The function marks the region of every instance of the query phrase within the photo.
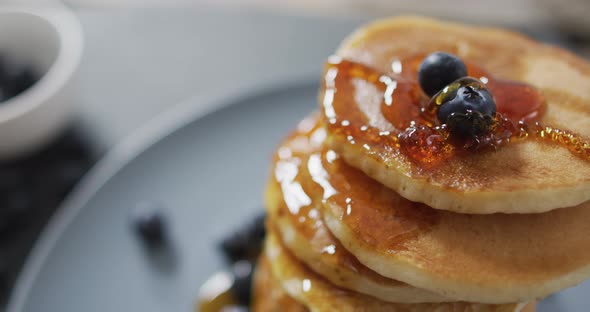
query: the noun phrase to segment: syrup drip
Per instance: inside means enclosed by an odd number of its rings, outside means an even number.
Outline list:
[[[362,144],[371,153],[378,153],[382,150],[397,150],[425,169],[436,167],[451,156],[470,151],[496,149],[508,143],[532,139],[559,145],[564,147],[577,156],[590,161],[590,142],[573,132],[544,125],[539,122],[545,110],[545,104],[542,95],[532,86],[519,82],[496,79],[482,69],[472,64],[467,64],[468,75],[480,79],[490,91],[496,100],[497,112],[493,124],[487,134],[459,141],[450,136],[446,125],[435,125],[432,117],[437,111],[420,112],[423,107],[428,108],[429,98],[422,93],[416,77],[418,65],[422,57],[418,56],[407,60],[394,60],[391,73],[381,73],[365,65],[331,56],[327,64],[324,85],[323,107],[329,130],[346,137],[351,144],[355,144],[362,139],[373,144]],[[359,110],[356,102],[357,92],[354,81],[362,81],[376,88],[382,95],[379,114],[389,125],[380,124],[381,129],[370,124],[372,119]],[[343,116],[349,119],[339,120]],[[365,123],[359,127],[358,122]]]
[[[289,222],[307,242],[311,253],[317,255],[314,259],[307,261],[328,263],[328,267],[339,267],[386,282],[390,281],[364,266],[352,255],[345,250],[338,240],[334,238],[324,223],[322,213],[327,209],[333,209],[341,220],[348,223],[351,228],[362,229],[371,228],[373,235],[367,239],[385,249],[406,250],[408,243],[418,235],[430,230],[439,220],[438,212],[426,206],[404,200],[396,193],[391,192],[356,168],[350,166],[333,151],[324,149],[325,129],[317,117],[311,117],[315,126],[305,130],[299,129],[297,134],[280,147],[275,159],[273,171],[277,190],[281,190],[283,200],[277,210],[278,227],[284,218],[290,218]],[[276,173],[283,171],[281,163],[290,163],[293,168],[294,178],[290,183],[297,183],[301,188],[284,187],[277,177],[284,176]],[[297,197],[301,197],[302,193],[308,198],[312,199],[310,204],[301,206],[298,210],[289,209],[289,201]],[[387,223],[386,227],[380,226],[383,222]],[[379,239],[387,236],[387,240]]]

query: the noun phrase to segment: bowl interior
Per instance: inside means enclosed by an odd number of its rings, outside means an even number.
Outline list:
[[[31,66],[40,79],[47,73],[58,57],[60,46],[60,38],[57,29],[49,22],[40,16],[26,12],[0,11],[0,57],[4,58],[6,62],[11,64]]]

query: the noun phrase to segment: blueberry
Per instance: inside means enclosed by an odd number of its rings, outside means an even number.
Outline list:
[[[9,267],[7,261],[2,261],[4,262],[0,262],[0,303],[3,303],[7,296],[10,290],[11,280],[12,280]]]
[[[256,244],[262,244],[266,234],[266,230],[265,226],[266,220],[266,213],[262,213],[258,215],[257,215],[254,220],[250,226],[250,231],[251,241]]]
[[[265,213],[262,213],[257,216],[248,224],[242,228],[239,229],[223,240],[220,245],[220,248],[228,260],[233,263],[242,260],[248,259],[252,260],[257,258],[262,248],[262,243],[265,236],[265,223],[266,217]]]
[[[465,64],[456,56],[442,52],[436,52],[427,56],[420,65],[418,72],[418,79],[421,87],[428,96],[433,96],[447,85],[460,78],[467,76],[467,69]]]
[[[35,84],[37,80],[37,76],[34,72],[30,67],[22,67],[17,71],[13,73],[11,77],[9,77],[8,87],[7,90],[9,90],[9,94],[11,97],[16,96],[23,92],[29,88],[34,84]]]
[[[7,62],[6,58],[0,55],[0,101],[3,101],[15,96],[23,92],[36,83],[40,78],[32,67],[16,63]]]
[[[496,113],[496,105],[492,96],[482,83],[476,79],[468,77],[457,80],[434,97],[433,101],[440,103],[438,108],[437,115],[438,121],[442,124],[447,124],[451,133],[463,137],[472,137],[486,133],[492,123]]]
[[[227,259],[232,263],[240,260],[248,258],[248,239],[242,235],[238,231],[229,236],[224,239],[223,240],[220,245],[220,248]]]
[[[249,310],[247,306],[241,305],[231,305],[227,306],[224,306],[222,310],[222,312],[248,312]]]
[[[54,189],[61,197],[65,197],[69,192],[77,183],[87,171],[87,165],[81,161],[71,160],[66,161],[55,165],[51,172],[53,176],[54,182]]]
[[[33,207],[35,194],[29,190],[29,186],[23,177],[23,173],[15,170],[2,170],[0,173],[0,233],[15,232],[12,230],[17,230],[23,223],[34,209]]]
[[[232,272],[234,277],[234,282],[232,286],[232,291],[235,297],[241,305],[249,305],[251,297],[252,283],[252,279],[254,268],[252,262],[246,260],[242,260],[235,263],[232,268]]]
[[[8,71],[7,70],[8,66],[5,55],[1,54],[0,55],[0,83],[2,83],[6,80],[5,77]]]
[[[166,235],[166,222],[165,217],[160,205],[153,203],[146,202],[137,206],[133,212],[132,218],[133,226],[142,239],[148,244],[153,245],[164,242]]]

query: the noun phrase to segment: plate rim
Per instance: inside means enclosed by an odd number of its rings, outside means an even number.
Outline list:
[[[5,312],[22,312],[33,286],[50,254],[67,228],[99,190],[107,183],[123,168],[159,142],[169,136],[206,117],[244,103],[254,101],[260,98],[290,91],[317,87],[319,83],[317,77],[309,76],[304,78],[286,79],[261,86],[252,87],[244,91],[238,91],[234,94],[201,100],[200,96],[194,95],[182,101],[151,118],[114,145],[84,176],[59,206],[44,227],[27,256],[8,298]],[[200,105],[193,104],[200,101],[207,102]]]

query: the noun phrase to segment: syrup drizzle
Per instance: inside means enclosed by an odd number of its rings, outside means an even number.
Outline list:
[[[484,83],[496,100],[497,112],[494,123],[487,134],[458,142],[450,136],[446,125],[435,125],[427,115],[421,112],[421,107],[426,107],[430,99],[423,94],[416,79],[417,69],[422,56],[418,56],[407,60],[393,60],[391,73],[383,73],[365,65],[336,57],[332,57],[328,60],[324,82],[323,110],[329,130],[345,136],[350,144],[361,144],[370,154],[388,150],[398,150],[414,162],[427,169],[435,167],[454,155],[468,151],[495,149],[511,142],[533,139],[565,147],[573,154],[590,162],[590,143],[578,134],[542,124],[539,120],[545,111],[545,103],[541,94],[532,86],[519,82],[496,79],[482,69],[472,64],[467,64],[469,76],[476,77]],[[358,87],[359,81],[377,89],[381,96],[380,111],[368,114],[359,109],[358,100]],[[378,120],[378,125],[371,124]],[[363,124],[359,128],[359,121]]]
[[[437,211],[426,206],[405,200],[400,200],[400,195],[384,188],[381,184],[370,178],[361,171],[348,165],[337,153],[324,147],[325,129],[317,116],[308,118],[315,124],[313,128],[304,130],[298,129],[297,135],[293,136],[281,146],[275,156],[273,169],[275,186],[282,192],[282,202],[277,210],[278,219],[290,217],[290,223],[308,242],[312,253],[318,255],[313,261],[322,261],[332,267],[343,266],[348,270],[386,282],[390,281],[364,266],[341,245],[330,233],[323,220],[324,209],[334,209],[342,221],[348,223],[351,228],[360,229],[372,228],[372,238],[367,238],[374,243],[379,240],[378,245],[385,249],[405,250],[409,242],[421,233],[428,231],[438,222],[439,216]],[[301,188],[284,187],[277,177],[283,177],[281,163],[290,163],[294,171],[292,183],[297,183]],[[301,192],[311,199],[310,204],[300,206],[297,210],[290,209],[290,200],[301,196]],[[388,226],[378,226],[385,222]],[[378,239],[387,236],[387,240]]]

